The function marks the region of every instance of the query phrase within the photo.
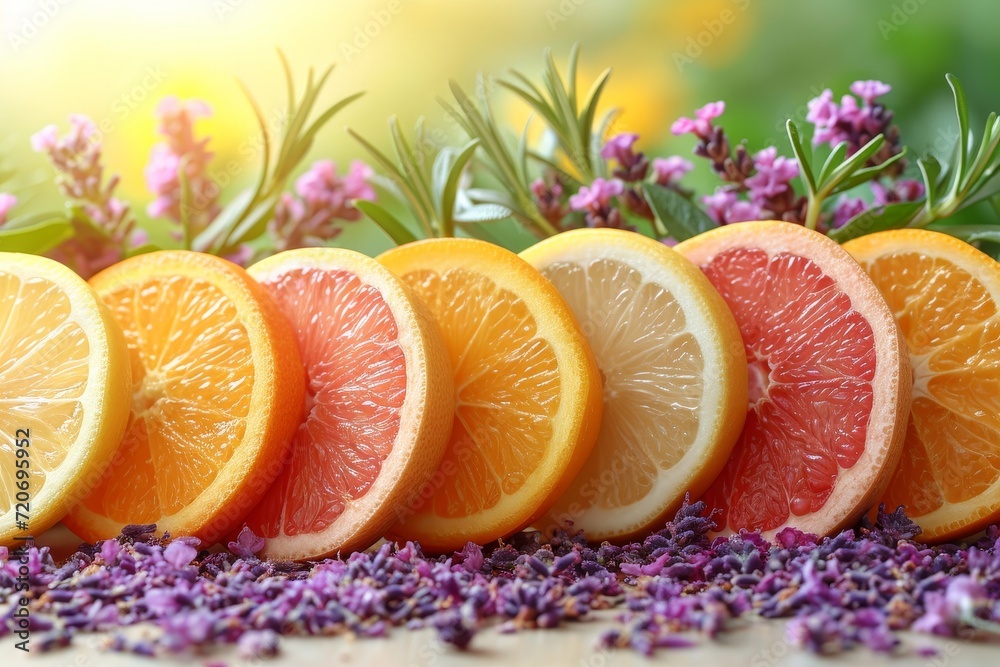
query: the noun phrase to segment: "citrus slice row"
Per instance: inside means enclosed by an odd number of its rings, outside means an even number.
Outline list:
[[[591,352],[567,305],[548,281],[515,254],[488,243],[467,239],[443,239],[419,242],[388,251],[378,259],[403,280],[425,304],[440,327],[449,352],[454,378],[456,404],[451,438],[444,458],[420,504],[393,529],[398,537],[419,540],[424,547],[438,552],[461,548],[468,541],[486,543],[511,534],[540,519],[562,493],[591,451],[599,427],[601,410],[599,374]]]
[[[914,382],[913,401],[901,462],[891,480],[883,500],[891,509],[902,505],[922,529],[921,540],[938,541],[962,538],[1000,519],[1000,264],[970,245],[946,234],[923,230],[895,230],[865,236],[845,244],[845,248],[863,265],[885,297],[907,343],[912,362]]]
[[[0,252],[0,545],[12,545],[16,536],[37,535],[54,525],[78,499],[81,491],[99,482],[121,439],[128,417],[129,369],[124,337],[90,287],[67,267],[46,258]]]
[[[294,437],[289,464],[246,523],[266,540],[265,553],[270,558],[293,559],[316,558],[366,548],[383,536],[439,464],[449,437],[455,403],[449,357],[439,330],[403,284],[377,261],[351,251],[325,248],[284,252],[249,268],[250,273],[271,294],[295,330],[306,373],[306,417]]]
[[[704,497],[710,506],[722,509],[721,525],[729,530],[760,529],[770,535],[788,525],[813,533],[828,534],[854,523],[880,496],[900,455],[911,390],[909,361],[901,337],[885,301],[861,267],[835,242],[802,226],[780,222],[755,222],[724,226],[679,244],[676,249],[700,266],[732,310],[742,334],[748,367],[748,411],[742,435],[722,473]]]
[[[265,292],[241,268],[217,257],[186,251],[164,251],[133,257],[102,272],[90,280],[126,335],[132,370],[131,412],[126,435],[111,467],[112,475],[94,489],[64,521],[79,536],[91,542],[115,536],[125,524],[153,523],[174,535],[194,535],[211,544],[225,536],[251,510],[280,471],[291,436],[300,421],[304,388],[302,367],[292,329]]]
[[[618,230],[583,229],[560,234],[529,248],[520,255],[544,274],[564,296],[587,336],[602,374],[604,408],[600,434],[592,455],[550,514],[554,523],[571,531],[580,530],[592,541],[627,538],[660,526],[677,509],[688,491],[696,497],[704,492],[722,468],[741,430],[746,408],[747,376],[741,336],[728,307],[698,268],[662,244],[634,233]]]

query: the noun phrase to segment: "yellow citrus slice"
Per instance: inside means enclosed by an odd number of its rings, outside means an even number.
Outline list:
[[[591,541],[629,538],[661,526],[683,502],[685,492],[700,497],[721,470],[741,432],[747,404],[747,369],[740,332],[727,305],[697,267],[663,244],[631,232],[609,229],[581,229],[553,236],[521,253],[521,257],[541,271],[565,298],[590,343],[602,374],[604,410],[598,443],[578,476],[552,509],[550,520],[570,530],[581,529]]]
[[[383,536],[395,521],[397,508],[406,506],[439,465],[449,439],[454,411],[454,389],[448,352],[437,326],[408,288],[386,268],[369,257],[344,249],[319,248],[286,251],[252,266],[248,272],[270,293],[294,327],[306,372],[306,418],[295,435],[290,463],[246,521],[250,528],[266,539],[264,554],[270,558],[303,560],[366,548]]]
[[[914,377],[913,399],[902,458],[882,499],[890,509],[903,505],[908,515],[922,527],[921,539],[935,542],[963,538],[1000,519],[1000,264],[967,243],[938,232],[908,229],[876,233],[848,242],[844,246],[865,268],[889,304],[908,346]]]
[[[451,438],[442,463],[412,507],[402,508],[394,532],[398,537],[418,540],[427,550],[442,551],[461,548],[468,541],[484,543],[510,535],[543,516],[575,476],[592,449],[599,427],[602,408],[599,373],[588,345],[565,301],[543,276],[516,255],[493,244],[468,239],[436,239],[409,244],[384,253],[379,260],[405,282],[427,306],[440,327],[447,346],[454,375],[456,405]]]
[[[54,261],[40,257],[0,252],[0,545],[17,545],[16,537],[37,536],[58,522],[86,489],[99,482],[109,461],[120,443],[127,422],[130,381],[128,355],[122,334],[92,289],[71,270]]]
[[[132,257],[92,277],[91,283],[125,333],[132,369],[131,409],[126,435],[106,478],[63,520],[74,533],[91,542],[115,536],[125,524],[157,524],[159,531],[195,536],[213,544],[238,526],[282,470],[292,435],[301,421],[304,391],[303,368],[292,328],[265,291],[241,267],[211,255],[185,251],[163,251]]]

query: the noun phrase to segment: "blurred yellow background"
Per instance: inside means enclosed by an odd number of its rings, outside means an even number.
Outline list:
[[[662,154],[690,152],[690,141],[669,137],[669,122],[706,101],[725,98],[729,106],[723,123],[734,137],[748,137],[752,150],[771,142],[788,153],[781,128],[785,117],[804,119],[805,102],[827,86],[840,93],[856,78],[881,78],[896,86],[887,103],[894,108],[906,142],[919,150],[934,144],[936,128],[947,124],[951,111],[943,73],[953,71],[964,80],[975,112],[996,108],[992,70],[1000,53],[993,26],[1000,25],[1000,3],[988,1],[944,2],[933,0],[808,2],[749,0],[338,0],[320,3],[282,0],[0,0],[0,165],[17,168],[16,193],[33,208],[42,208],[58,201],[44,157],[31,153],[29,136],[42,126],[54,122],[64,131],[69,113],[84,113],[106,127],[105,148],[108,168],[122,175],[121,196],[131,201],[142,225],[147,223],[144,208],[151,198],[141,172],[156,138],[154,108],[165,95],[206,100],[216,115],[199,123],[200,132],[210,134],[218,166],[235,160],[241,167],[224,201],[256,173],[245,147],[256,139],[256,123],[236,81],[245,81],[268,116],[284,108],[284,83],[275,48],[284,49],[302,85],[307,69],[337,63],[323,103],[362,89],[368,92],[324,129],[309,161],[328,156],[342,163],[365,154],[342,129],[349,125],[382,146],[387,142],[386,118],[397,113],[405,127],[425,115],[430,128],[455,134],[436,98],[446,95],[450,77],[470,88],[478,71],[501,75],[513,66],[534,77],[541,71],[543,47],[551,47],[562,65],[573,42],[582,44],[582,86],[607,65],[615,70],[604,100],[625,110],[615,129],[640,132],[642,149]],[[528,115],[522,105],[501,94],[497,110],[519,128]]]

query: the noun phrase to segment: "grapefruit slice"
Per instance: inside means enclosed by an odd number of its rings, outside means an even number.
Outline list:
[[[271,294],[295,329],[306,373],[305,419],[293,440],[290,463],[247,520],[247,525],[264,538],[266,557],[301,560],[364,549],[382,537],[395,521],[398,509],[411,503],[414,495],[438,467],[449,439],[454,411],[454,390],[447,348],[435,324],[402,282],[376,261],[358,253],[342,249],[320,248],[286,251],[252,266],[248,271]]]
[[[749,374],[748,409],[744,429],[728,463],[703,498],[722,512],[719,524],[726,530],[759,529],[770,536],[787,525],[824,536],[851,525],[882,495],[901,452],[912,384],[908,354],[890,310],[867,274],[838,244],[823,235],[792,223],[765,221],[724,226],[678,244],[677,250],[699,265],[733,311],[743,339]]]
[[[553,236],[520,254],[552,282],[567,301],[589,341],[602,374],[604,410],[600,432],[594,450],[566,493],[559,499],[548,517],[553,523],[572,531],[581,529],[590,541],[623,540],[662,526],[683,502],[684,493],[701,496],[723,467],[742,428],[747,402],[747,372],[740,332],[726,304],[698,268],[666,246],[636,233],[611,229],[581,229]]]
[[[424,548],[437,552],[459,549],[469,541],[484,544],[519,531],[543,516],[567,487],[591,452],[598,432],[602,407],[599,372],[587,343],[565,301],[538,271],[509,251],[486,242],[455,238],[426,240],[384,252],[378,259],[412,288],[441,327],[452,365],[456,399],[452,432],[442,464],[420,494],[421,501],[404,511],[393,531],[400,538],[418,540]]]
[[[216,256],[186,251],[163,251],[132,257],[101,272],[90,281],[125,334],[132,370],[130,413],[126,435],[105,476],[63,520],[80,538],[92,543],[117,536],[126,524],[157,524],[158,531],[194,536],[211,545],[235,529],[278,475],[284,456],[301,416],[304,387],[302,366],[292,328],[263,289],[241,268]]]
[[[921,539],[936,542],[959,539],[1000,520],[1000,264],[970,245],[944,233],[908,229],[876,233],[848,242],[844,247],[862,264],[887,300],[908,345],[914,376],[913,402],[901,461],[883,498],[889,508],[904,506],[908,516],[922,527]]]
[[[97,296],[81,278],[60,263],[36,256],[0,252],[0,546],[21,546],[16,537],[37,536],[58,522],[83,490],[99,481],[122,438],[127,421],[130,384],[128,354],[122,334]]]

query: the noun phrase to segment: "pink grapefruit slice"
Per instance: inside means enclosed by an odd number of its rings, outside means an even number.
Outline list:
[[[364,549],[382,537],[441,462],[450,435],[454,408],[454,391],[449,356],[439,330],[401,281],[374,260],[355,252],[327,247],[283,252],[252,266],[248,271],[272,295],[296,332],[306,375],[305,417],[294,439],[284,470],[245,522],[266,540],[264,554],[269,558],[303,560]]]
[[[732,310],[741,332],[748,364],[749,402],[745,426],[729,460],[704,497],[709,506],[722,510],[719,523],[723,530],[758,529],[770,536],[787,525],[825,536],[853,524],[881,496],[899,459],[909,410],[912,379],[907,351],[888,306],[867,274],[840,246],[823,235],[791,223],[766,221],[727,225],[681,243],[676,249],[700,267]]]

